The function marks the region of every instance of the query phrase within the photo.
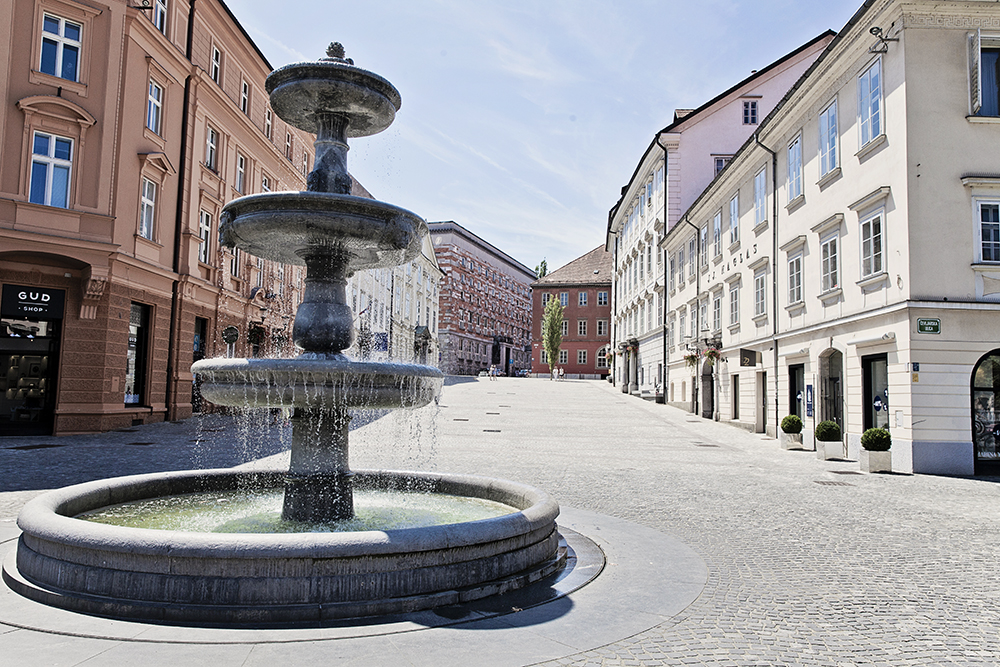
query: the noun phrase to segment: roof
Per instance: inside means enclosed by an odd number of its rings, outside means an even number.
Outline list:
[[[582,284],[610,284],[612,277],[612,262],[611,255],[602,244],[593,250],[558,269],[537,280],[530,285],[534,288],[540,288],[550,286],[556,286]]]
[[[536,275],[535,271],[521,263],[456,222],[452,221],[440,221],[436,222],[428,222],[428,228],[431,234],[438,234],[452,232],[457,234],[468,242],[493,255],[513,268],[519,271],[529,278],[534,278]]]

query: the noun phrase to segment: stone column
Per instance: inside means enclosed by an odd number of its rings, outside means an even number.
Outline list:
[[[636,393],[639,391],[638,374],[638,349],[634,349],[629,352],[630,360],[629,389],[629,393]]]

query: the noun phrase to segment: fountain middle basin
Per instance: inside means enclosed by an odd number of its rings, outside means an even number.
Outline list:
[[[565,560],[555,522],[559,508],[547,493],[520,483],[475,476],[409,472],[355,471],[354,488],[399,491],[410,490],[479,498],[511,506],[512,513],[484,520],[397,530],[332,533],[200,533],[123,527],[85,521],[75,516],[102,507],[144,499],[198,492],[281,487],[284,473],[211,470],[133,476],[87,483],[47,493],[27,503],[17,521],[21,530],[15,572],[4,569],[4,580],[19,593],[42,602],[87,613],[158,621],[232,624],[320,622],[333,619],[405,612],[465,602],[519,588],[559,571]]]

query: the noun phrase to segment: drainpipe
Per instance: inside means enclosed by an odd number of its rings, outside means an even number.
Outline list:
[[[178,171],[178,186],[174,238],[173,271],[176,277],[173,281],[169,331],[170,339],[168,346],[167,373],[167,420],[171,421],[177,418],[177,361],[181,339],[179,327],[181,321],[179,287],[181,241],[184,218],[184,180],[187,167],[188,132],[189,128],[189,109],[191,90],[191,73],[185,79],[181,125],[181,140]],[[190,66],[192,54],[195,6],[196,0],[189,0],[188,22],[185,51],[185,56]]]
[[[612,331],[611,339],[612,343],[616,343],[618,330],[617,323],[617,312],[619,305],[617,294],[618,286],[618,232],[610,232],[614,238],[613,251],[613,255],[614,265],[612,275],[612,281],[611,296],[614,305],[612,311],[611,323]],[[613,344],[611,349],[615,352],[615,363],[611,370],[612,380],[612,386],[617,386],[617,367],[620,360],[620,356],[617,352],[617,345]]]
[[[668,305],[667,301],[668,291],[668,282],[669,258],[664,255],[664,248],[658,248],[663,264],[663,297],[661,327],[663,370],[662,377],[663,404],[667,405],[667,392],[669,371],[668,366],[668,350],[667,331]],[[668,149],[660,143],[660,135],[657,135],[657,144],[663,149],[664,163],[663,206],[664,239],[669,231],[668,224],[667,168],[668,154]]]
[[[701,254],[701,249],[700,228],[689,220],[686,214],[681,221],[695,229],[696,249],[696,304],[695,311],[692,315],[692,320],[694,324],[695,333],[699,335],[701,330],[700,315],[700,281],[701,267],[700,262]],[[699,386],[697,394],[697,398],[694,401],[694,413],[696,416],[700,413],[701,395]],[[700,373],[696,365],[696,373],[695,378],[700,378]],[[696,379],[692,384],[693,389],[699,385]],[[697,335],[694,337],[696,348],[697,346]]]
[[[777,338],[778,330],[778,283],[777,279],[778,261],[778,211],[777,188],[777,154],[759,141],[759,131],[753,134],[755,143],[769,153],[772,158],[772,198],[773,218],[772,241],[772,299],[773,303],[772,332],[772,342],[774,361],[774,371],[775,395],[774,406],[775,420],[774,425],[776,436],[779,428],[778,376],[779,370],[778,342]]]

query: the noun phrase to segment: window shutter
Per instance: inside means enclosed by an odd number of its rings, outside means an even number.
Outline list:
[[[969,43],[969,65],[970,99],[971,115],[975,115],[979,112],[982,102],[981,69],[981,30],[977,29],[974,33],[969,33],[968,45]]]

